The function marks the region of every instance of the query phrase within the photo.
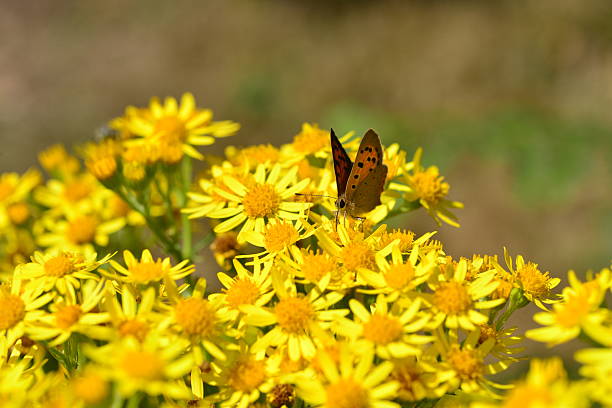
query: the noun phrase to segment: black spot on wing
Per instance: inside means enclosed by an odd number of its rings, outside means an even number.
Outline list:
[[[357,164],[359,168],[363,168],[364,164],[363,162],[358,162]]]

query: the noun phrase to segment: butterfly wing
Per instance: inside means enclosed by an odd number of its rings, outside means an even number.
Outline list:
[[[331,144],[335,175],[336,175],[337,191],[339,197],[345,193],[350,173],[353,165],[348,155],[332,128],[330,131]]]
[[[383,156],[381,143],[378,135],[370,128],[362,139],[345,188],[345,195],[348,203],[353,203],[356,192],[360,184],[362,184],[367,177],[374,172],[377,168],[382,166]]]
[[[351,216],[358,216],[371,211],[377,206],[381,204],[380,197],[383,190],[387,175],[388,169],[386,165],[381,164],[374,168],[371,172],[368,169],[368,173],[362,181],[360,181],[353,193],[353,197],[348,207],[349,212]]]

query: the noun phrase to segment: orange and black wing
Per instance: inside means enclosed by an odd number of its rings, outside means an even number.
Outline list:
[[[374,130],[369,129],[362,139],[346,185],[346,198],[348,202],[354,202],[353,197],[359,186],[365,179],[379,167],[383,165],[383,155],[381,143],[379,137]]]
[[[338,197],[345,193],[350,173],[353,165],[348,155],[332,129],[330,130],[331,146],[335,173],[337,186]]]

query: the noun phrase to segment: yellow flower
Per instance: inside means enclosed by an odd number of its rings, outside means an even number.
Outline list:
[[[339,361],[335,363],[326,353],[321,353],[320,360],[323,375],[319,377],[296,376],[294,381],[297,387],[298,395],[314,407],[337,408],[352,408],[356,407],[367,408],[399,408],[400,405],[391,401],[396,397],[399,386],[399,382],[388,380],[393,368],[393,364],[387,360],[375,366],[373,350],[369,350],[360,355],[353,355],[347,346],[341,348]]]
[[[232,230],[243,224],[237,239],[244,242],[243,234],[250,231],[263,232],[267,219],[278,218],[285,220],[295,220],[303,217],[302,213],[312,205],[308,203],[301,203],[292,201],[295,194],[303,190],[309,183],[308,179],[295,183],[297,168],[293,167],[281,175],[282,169],[278,164],[271,168],[266,178],[266,168],[260,164],[255,171],[253,184],[246,186],[235,178],[227,175],[223,177],[223,183],[232,192],[219,188],[214,189],[217,194],[229,200],[230,206],[210,212],[207,216],[213,218],[229,218],[213,228],[215,232],[220,233]]]
[[[550,277],[549,272],[541,272],[537,264],[530,262],[526,263],[521,255],[516,256],[516,268],[513,267],[513,261],[506,248],[504,248],[504,258],[507,266],[510,271],[515,286],[521,288],[524,292],[524,296],[530,301],[534,303],[540,308],[546,311],[548,310],[543,303],[554,303],[558,301],[558,297],[550,292],[560,283],[560,279]]]
[[[18,225],[23,223],[29,216],[30,211],[25,202],[30,195],[30,193],[40,182],[41,177],[39,172],[35,170],[29,170],[22,175],[15,173],[0,173],[0,230],[2,230],[10,224]]]
[[[112,259],[110,263],[114,270],[122,275],[113,276],[114,279],[138,285],[162,284],[165,279],[170,279],[175,281],[183,278],[192,273],[196,267],[189,265],[189,260],[184,260],[172,267],[170,258],[160,258],[154,259],[148,249],[144,249],[141,255],[140,260],[136,259],[132,253],[128,250],[123,251],[123,255],[125,267]]]
[[[465,280],[467,269],[467,261],[463,258],[454,268],[449,269],[447,273],[438,275],[437,281],[429,282],[429,286],[434,292],[430,294],[423,294],[424,298],[431,304],[431,310],[434,315],[431,326],[436,327],[444,322],[446,327],[453,329],[460,327],[469,331],[474,330],[476,325],[481,325],[488,322],[488,317],[475,309],[489,309],[504,303],[504,299],[484,300],[497,288],[497,283],[492,281],[495,275],[494,270],[482,273],[475,279],[469,282]]]
[[[159,326],[162,316],[153,310],[157,300],[156,295],[155,288],[149,286],[136,296],[130,286],[125,284],[121,286],[121,291],[116,294],[113,290],[107,290],[104,306],[110,317],[110,321],[115,329],[115,334],[120,338],[132,337],[141,342],[143,342],[152,329]]]
[[[390,190],[395,190],[403,193],[404,200],[411,202],[417,201],[430,215],[439,225],[443,221],[452,226],[459,227],[456,216],[449,210],[455,208],[463,208],[463,204],[456,201],[450,201],[446,197],[450,188],[449,184],[443,180],[443,177],[439,175],[439,169],[435,166],[431,166],[425,169],[421,164],[422,148],[416,150],[410,169],[411,173],[405,172],[403,180],[405,184],[392,182],[389,186]]]
[[[580,363],[584,364],[579,371],[582,376],[590,380],[588,388],[589,393],[592,399],[607,407],[612,406],[612,386],[610,382],[610,372],[612,372],[612,350],[609,346],[608,348],[587,348],[579,350],[575,353],[575,359]]]
[[[35,193],[35,197],[38,202],[50,209],[52,214],[56,215],[79,212],[82,213],[90,212],[97,208],[96,201],[101,193],[105,190],[91,174],[86,173],[82,173],[63,180],[55,179],[49,180],[46,185],[38,188]]]
[[[53,296],[49,294],[42,294],[28,290],[22,290],[22,282],[16,279],[12,281],[10,285],[6,284],[0,284],[0,339],[5,339],[5,347],[10,347],[20,338],[29,332],[35,322],[42,317],[44,312],[40,309],[52,300]],[[4,354],[1,346],[0,348],[0,355]]]
[[[309,237],[315,232],[313,226],[308,224],[304,219],[294,221],[296,222],[275,219],[271,219],[265,226],[263,231],[250,231],[243,234],[245,241],[255,246],[265,248],[264,252],[256,254],[258,256],[264,255],[261,261],[266,261],[274,258],[279,255],[286,255],[297,250],[296,243]]]
[[[231,121],[212,122],[212,112],[207,109],[198,109],[195,105],[195,99],[191,93],[184,93],[181,98],[180,104],[175,98],[167,97],[162,105],[158,98],[152,98],[147,109],[126,109],[126,115],[120,120],[112,120],[110,126],[120,132],[127,132],[133,136],[143,138],[141,142],[154,144],[160,147],[162,161],[172,163],[179,162],[184,153],[193,158],[203,159],[203,155],[193,147],[213,144],[216,137],[223,137],[232,135],[239,129],[239,125]]]
[[[56,174],[62,177],[66,177],[79,171],[80,165],[76,157],[69,154],[61,144],[55,144],[44,150],[39,153],[38,156],[39,161],[43,168],[52,174]]]
[[[295,280],[300,283],[311,283],[316,285],[321,292],[328,288],[335,288],[338,283],[339,267],[337,260],[328,254],[319,250],[315,252],[308,250],[300,249],[295,246],[291,248],[292,259],[285,259],[285,265],[293,276],[299,279]]]
[[[243,166],[252,170],[260,164],[270,167],[279,162],[280,154],[279,150],[275,147],[269,144],[263,145],[255,145],[241,149],[237,149],[232,146],[228,147],[225,152],[228,159],[234,166],[243,167]]]
[[[71,379],[70,383],[72,391],[75,397],[84,402],[87,406],[102,403],[109,394],[110,388],[109,382],[98,373],[96,371],[94,367],[88,366],[77,376]]]
[[[231,261],[247,246],[244,244],[240,244],[237,239],[237,233],[232,231],[218,234],[213,242],[210,246],[216,261],[221,266],[226,270],[231,269]]]
[[[35,377],[31,369],[32,360],[23,359],[9,365],[4,365],[0,361],[0,401],[2,401],[2,407],[12,408],[27,407],[28,401],[28,392],[35,382]]]
[[[370,307],[371,311],[367,310],[362,303],[354,299],[349,299],[349,305],[354,317],[353,321],[346,319],[341,320],[337,329],[340,334],[351,338],[351,342],[357,349],[368,348],[374,349],[377,355],[383,359],[402,358],[421,354],[421,347],[431,341],[433,337],[418,334],[425,326],[431,317],[427,314],[419,313],[421,305],[421,299],[417,298],[404,310],[400,311],[396,308],[391,308],[383,295],[379,295],[375,303]]]
[[[111,258],[112,254],[108,254],[100,260],[96,260],[96,254],[83,254],[71,252],[55,251],[50,251],[45,254],[37,251],[34,254],[31,262],[24,265],[20,268],[16,278],[30,281],[26,284],[34,290],[43,291],[47,292],[56,289],[61,295],[71,291],[72,296],[75,296],[75,291],[79,289],[81,280],[98,280],[100,275],[93,272],[100,266],[104,264]]]
[[[245,313],[244,321],[248,324],[260,327],[274,325],[274,327],[256,341],[253,347],[253,351],[265,350],[271,346],[277,347],[288,344],[289,357],[295,361],[302,357],[309,358],[315,354],[315,347],[314,338],[333,321],[345,315],[349,311],[342,309],[327,310],[330,306],[335,304],[342,299],[342,295],[335,292],[324,294],[315,289],[305,295],[298,293],[294,283],[291,279],[281,277],[279,273],[273,273],[273,283],[278,300],[273,308],[265,308],[252,305],[242,305],[241,310]]]
[[[105,280],[97,282],[90,280],[83,282],[77,298],[68,291],[65,297],[50,306],[50,313],[39,318],[36,326],[30,329],[32,339],[40,340],[51,340],[48,345],[53,346],[62,344],[68,340],[73,333],[81,333],[93,339],[108,340],[112,337],[112,329],[102,325],[110,320],[109,314],[104,312],[97,312],[101,300],[104,294]]]
[[[407,401],[417,401],[427,399],[436,399],[441,397],[446,392],[447,388],[445,383],[441,383],[448,372],[443,370],[438,362],[411,356],[405,358],[393,360],[394,368],[389,378],[396,381],[400,384],[397,394],[400,400]]]
[[[178,339],[155,336],[148,336],[143,343],[131,337],[99,347],[88,344],[84,346],[85,354],[91,358],[95,364],[92,368],[104,378],[111,379],[118,388],[120,394],[128,398],[139,390],[151,396],[163,396],[176,399],[192,399],[192,393],[184,384],[183,378],[190,370],[193,365],[193,359],[191,354],[184,354],[189,343]]]
[[[518,361],[520,358],[515,356],[515,354],[522,352],[525,348],[516,346],[524,340],[524,337],[513,333],[518,329],[516,327],[505,329],[497,329],[492,325],[486,324],[482,324],[468,334],[468,342],[472,344],[481,344],[490,339],[493,339],[494,343],[492,348],[489,353],[500,360],[501,360],[501,364],[505,364]]]
[[[604,341],[607,345],[612,346],[611,331],[601,327],[610,314],[608,309],[599,308],[610,286],[610,269],[605,269],[593,279],[583,283],[578,280],[573,271],[569,271],[569,281],[571,286],[564,288],[561,297],[561,302],[553,304],[553,310],[534,314],[534,320],[545,327],[530,330],[525,333],[528,338],[538,341],[545,342],[550,346],[566,342],[575,338],[580,334],[581,330],[594,339]]]

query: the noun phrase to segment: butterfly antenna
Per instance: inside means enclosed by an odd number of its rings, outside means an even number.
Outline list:
[[[315,194],[309,194],[295,193],[296,196],[300,196],[315,197],[321,197],[328,198],[337,199],[337,197],[325,195]]]

